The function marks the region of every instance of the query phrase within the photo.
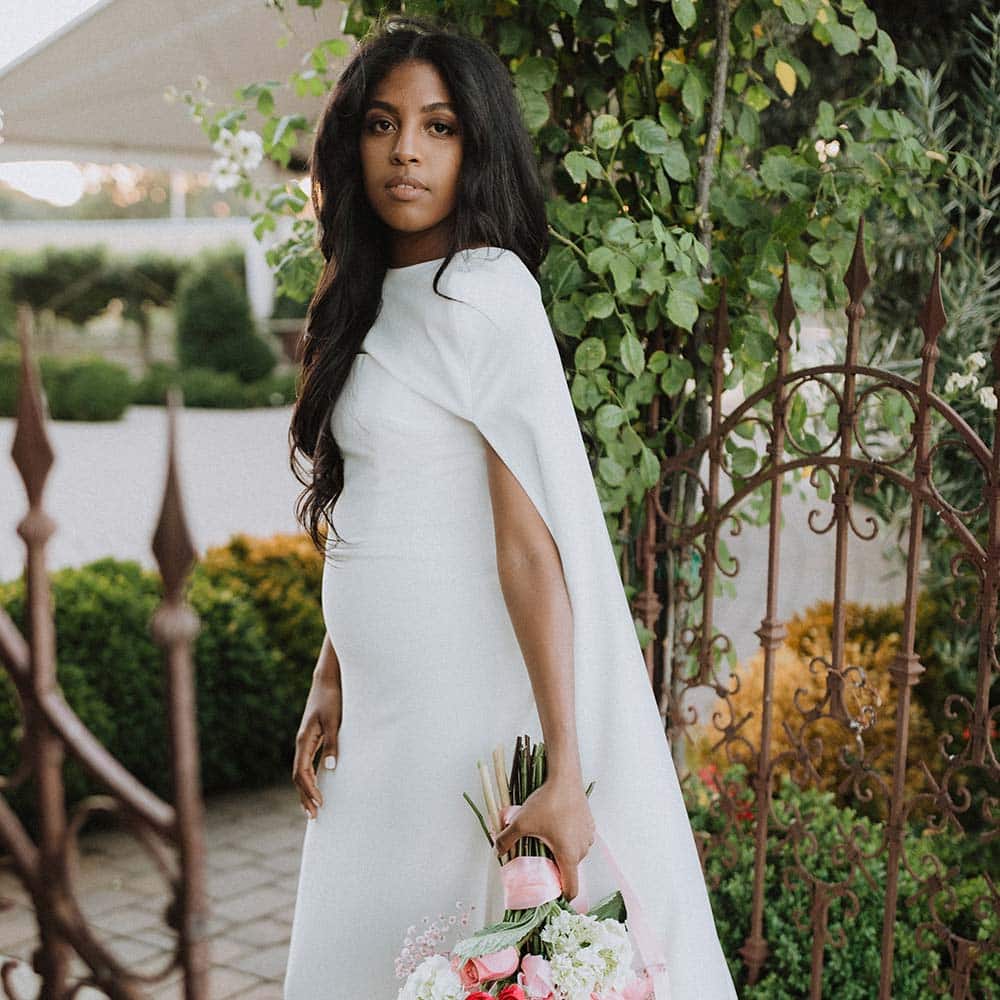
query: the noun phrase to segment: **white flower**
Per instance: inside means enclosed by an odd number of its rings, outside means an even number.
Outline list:
[[[696,387],[696,382],[694,378],[687,378],[684,384],[683,391],[685,395],[690,395],[695,391]]]
[[[822,164],[829,158],[834,158],[840,153],[840,145],[839,140],[833,140],[829,142],[820,139],[815,142],[814,147],[818,155],[819,160]]]
[[[971,372],[983,369],[987,366],[987,359],[982,351],[975,351],[968,356],[965,360],[966,371]]]
[[[466,993],[457,974],[452,969],[449,959],[442,955],[432,955],[423,961],[409,976],[397,996],[397,1000],[464,1000]]]
[[[587,1000],[591,993],[623,988],[632,978],[631,965],[633,958],[632,946],[625,927],[612,919],[599,920],[589,915],[563,911],[549,920],[541,932],[542,940],[549,944],[552,955],[550,962],[554,982],[558,990],[558,995],[565,1000]]]
[[[954,371],[947,378],[944,389],[946,395],[952,395],[971,386],[976,385],[977,379],[975,373],[965,373]]]
[[[232,157],[235,151],[236,135],[231,131],[227,129],[222,129],[212,147],[217,152],[224,157]]]
[[[223,157],[213,161],[210,173],[210,181],[217,190],[224,191],[234,188],[241,181],[241,175],[237,166],[230,160]]]
[[[992,411],[996,411],[998,407],[998,398],[995,388],[991,386],[984,386],[978,390],[978,402],[986,409]]]
[[[723,352],[723,373],[726,375],[730,374],[733,368],[733,358],[729,348],[725,348]]]
[[[234,136],[232,155],[243,169],[249,171],[259,166],[263,158],[263,139],[257,132],[250,130],[241,130]]]

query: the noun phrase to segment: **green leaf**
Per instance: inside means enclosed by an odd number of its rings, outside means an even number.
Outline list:
[[[569,174],[576,183],[583,183],[588,175],[596,178],[603,175],[602,167],[596,159],[578,151],[574,151],[566,154],[563,160],[563,164]]]
[[[602,275],[608,271],[615,254],[615,252],[609,247],[601,245],[597,247],[588,254],[587,259],[587,264],[591,271],[598,275]]]
[[[682,142],[675,139],[668,141],[666,150],[661,154],[661,161],[668,175],[673,179],[679,182],[684,182],[691,179],[690,162]]]
[[[732,452],[731,463],[732,472],[736,475],[742,477],[746,477],[750,475],[756,467],[758,463],[758,457],[757,453],[754,449],[746,447],[738,447]]]
[[[661,387],[665,394],[672,396],[680,392],[689,378],[693,377],[694,371],[692,366],[685,358],[678,356],[672,356],[668,367],[662,374],[660,380]]]
[[[515,77],[518,85],[529,90],[542,94],[550,90],[554,85],[557,74],[557,67],[554,60],[537,56],[529,56],[520,63],[515,71]]]
[[[609,456],[602,456],[598,462],[598,471],[602,479],[610,485],[615,486],[621,485],[625,478],[626,472],[625,468],[615,460]]]
[[[643,151],[651,154],[662,155],[668,151],[670,142],[665,129],[651,118],[646,117],[633,122],[633,137],[636,143]]]
[[[689,29],[695,24],[696,18],[696,13],[694,3],[690,0],[671,0],[672,7],[675,19],[681,28],[685,30]]]
[[[549,120],[550,114],[549,105],[543,93],[517,85],[515,89],[519,104],[526,127],[533,133],[537,132]]]
[[[290,145],[294,140],[294,132],[305,129],[308,124],[306,119],[302,114],[284,115],[279,121],[271,141],[271,146]],[[287,134],[289,138],[283,142]]]
[[[654,487],[658,482],[660,471],[660,463],[653,451],[643,442],[640,454],[639,471],[643,485],[648,489]]]
[[[259,113],[265,116],[269,116],[274,110],[274,100],[272,92],[268,88],[260,91],[257,97],[257,109]]]
[[[603,114],[596,117],[593,122],[592,133],[595,145],[601,148],[610,149],[618,142],[622,134],[622,127],[615,116]]]
[[[588,337],[577,346],[574,356],[575,367],[580,371],[591,371],[597,369],[604,361],[606,357],[606,348],[603,340],[597,337]]]
[[[772,94],[766,86],[756,83],[749,88],[744,96],[744,102],[752,109],[757,112],[765,110],[770,105],[772,98]]]
[[[698,303],[688,295],[678,289],[674,289],[669,292],[667,303],[667,315],[671,322],[683,329],[691,331],[698,316]]]
[[[475,958],[511,947],[516,947],[537,927],[543,924],[558,908],[554,900],[530,910],[526,910],[521,916],[509,921],[503,921],[484,927],[471,936],[458,942],[452,949],[453,953],[463,959]]]
[[[636,241],[636,225],[632,220],[622,216],[618,216],[610,220],[603,226],[601,234],[605,243],[614,246],[630,246]]]
[[[682,103],[692,117],[700,117],[707,94],[700,76],[694,71],[689,69],[681,89]]]
[[[574,302],[566,300],[558,300],[553,309],[553,319],[558,329],[566,335],[574,338],[580,336],[586,325],[586,318],[581,310]]]
[[[627,418],[627,411],[622,407],[612,403],[605,403],[599,407],[594,416],[595,426],[598,431],[605,433],[617,430]]]
[[[835,51],[841,56],[857,53],[860,49],[860,39],[857,33],[851,28],[845,25],[831,21],[826,26],[831,38]]]
[[[882,67],[887,83],[894,83],[897,76],[897,53],[891,38],[885,31],[878,29],[876,39],[876,44],[870,48],[872,52]]]
[[[619,354],[625,369],[636,378],[641,374],[645,366],[645,355],[641,342],[632,334],[626,334],[620,341]]]
[[[854,29],[860,37],[867,40],[875,35],[877,28],[877,22],[875,14],[868,7],[862,6],[855,11],[853,17],[853,23]]]
[[[637,269],[633,261],[624,254],[616,253],[611,262],[610,269],[614,280],[616,293],[621,296],[629,291],[637,276]]]

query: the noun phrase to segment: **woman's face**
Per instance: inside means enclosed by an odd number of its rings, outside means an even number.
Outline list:
[[[411,60],[395,66],[375,88],[364,115],[360,141],[360,154],[366,195],[375,213],[392,230],[391,266],[402,266],[446,256],[462,160],[462,140],[458,121],[448,89],[435,67],[426,61]]]

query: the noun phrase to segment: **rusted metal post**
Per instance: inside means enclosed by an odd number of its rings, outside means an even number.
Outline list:
[[[747,965],[749,984],[755,984],[770,952],[763,931],[766,857],[772,789],[771,770],[771,734],[773,723],[773,696],[776,653],[787,633],[777,613],[780,572],[782,503],[784,476],[779,473],[771,483],[768,535],[768,566],[766,612],[757,633],[764,653],[764,675],[761,731],[755,780],[756,812],[753,889],[750,932],[739,952]],[[784,455],[788,389],[785,380],[789,367],[791,346],[790,328],[796,314],[789,283],[789,258],[786,252],[780,293],[774,311],[778,326],[776,390],[772,406],[772,423],[769,455],[772,466],[779,469]]]
[[[56,526],[42,507],[42,493],[54,456],[43,429],[41,397],[29,371],[31,311],[22,305],[18,310],[18,331],[22,353],[20,392],[25,408],[36,419],[18,423],[11,454],[23,477],[30,508],[16,529],[26,545],[26,592],[29,645],[29,665],[32,697],[24,702],[25,726],[24,748],[30,759],[36,783],[39,818],[38,866],[46,877],[37,879],[35,903],[40,943],[34,957],[34,966],[42,980],[39,1000],[59,1000],[65,991],[71,952],[59,929],[57,916],[62,909],[66,888],[66,872],[61,847],[67,830],[62,776],[63,744],[37,706],[57,687],[55,637],[50,586],[45,567],[45,547]]]
[[[891,677],[898,688],[891,799],[889,805],[889,819],[885,829],[888,851],[881,949],[879,1000],[890,1000],[892,993],[894,934],[898,894],[899,866],[904,840],[905,795],[911,692],[924,670],[915,648],[915,642],[920,563],[922,554],[924,499],[930,479],[930,452],[931,444],[929,403],[939,351],[937,341],[946,321],[940,295],[940,274],[941,258],[938,254],[931,290],[920,318],[925,338],[914,429],[916,448],[914,459],[914,487],[911,498],[903,629],[899,654],[890,668]]]

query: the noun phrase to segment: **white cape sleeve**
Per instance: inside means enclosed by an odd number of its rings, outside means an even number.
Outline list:
[[[394,372],[424,394],[472,422],[516,477],[545,522],[559,550],[572,609],[576,720],[584,783],[596,782],[589,800],[596,826],[640,899],[645,915],[659,938],[669,969],[671,1000],[736,1000],[735,989],[720,945],[690,824],[621,578],[563,367],[536,281],[516,255],[509,251],[453,272],[440,289],[460,302],[437,299],[445,320],[431,332],[417,323],[406,339],[406,364],[399,358],[400,344],[391,349],[376,339],[367,349],[393,364]]]

